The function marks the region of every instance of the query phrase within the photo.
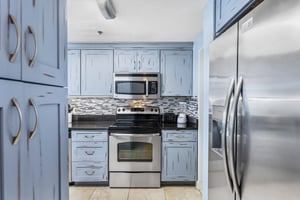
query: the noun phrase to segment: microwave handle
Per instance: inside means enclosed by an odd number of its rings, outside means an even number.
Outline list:
[[[149,82],[150,81],[146,80],[146,97],[150,96],[149,95],[149,90],[148,92],[149,88]]]

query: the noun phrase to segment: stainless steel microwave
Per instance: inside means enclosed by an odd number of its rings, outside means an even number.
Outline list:
[[[156,99],[160,97],[160,73],[114,73],[114,98],[125,99]]]

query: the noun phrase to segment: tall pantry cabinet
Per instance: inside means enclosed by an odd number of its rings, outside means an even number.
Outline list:
[[[36,199],[43,200],[63,200],[68,199],[68,163],[67,106],[67,96],[66,83],[67,79],[66,50],[67,46],[66,31],[67,26],[65,16],[66,0],[0,0],[0,90],[1,94],[0,105],[0,200],[32,200]]]

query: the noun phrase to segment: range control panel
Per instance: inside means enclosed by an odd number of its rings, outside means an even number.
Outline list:
[[[123,107],[117,107],[117,112],[115,113],[120,114],[160,114],[160,112],[159,107],[130,107],[125,106]]]

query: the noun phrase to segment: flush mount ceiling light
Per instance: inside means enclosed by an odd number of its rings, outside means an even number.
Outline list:
[[[116,16],[116,12],[114,6],[112,2],[112,0],[96,0],[99,8],[105,19],[114,19]]]

